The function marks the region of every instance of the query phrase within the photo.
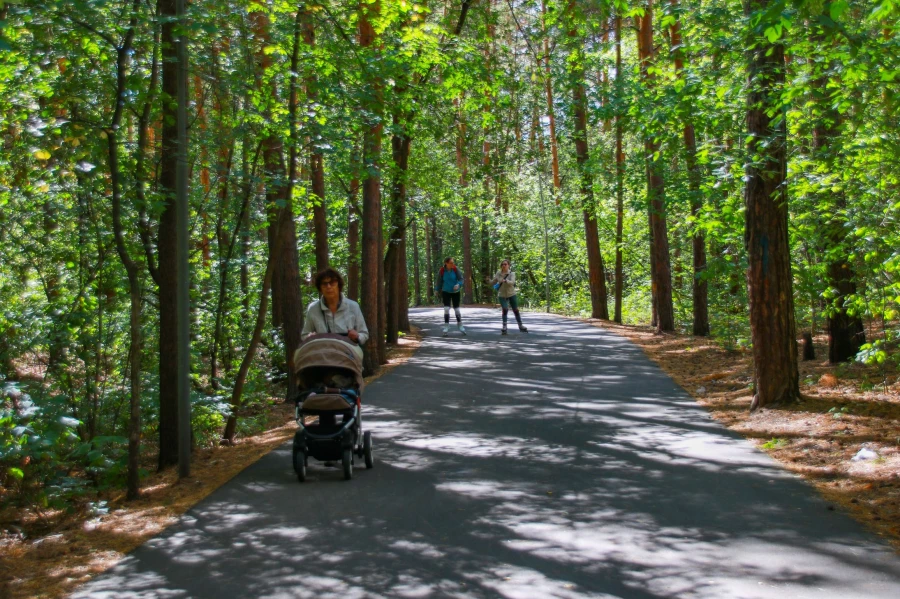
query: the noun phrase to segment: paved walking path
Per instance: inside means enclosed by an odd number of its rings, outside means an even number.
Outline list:
[[[526,313],[530,334],[499,336],[499,310],[464,309],[469,336],[440,338],[441,310],[414,310],[412,317],[429,335],[413,359],[372,384],[365,392],[366,424],[376,437],[376,467],[345,483],[339,471],[311,461],[310,481],[299,485],[292,471],[289,444],[271,453],[191,510],[181,522],[130,555],[121,565],[81,590],[77,597],[257,597],[366,598],[389,597],[655,598],[900,598],[900,557],[840,511],[830,511],[814,490],[714,421],[630,342],[577,321]]]

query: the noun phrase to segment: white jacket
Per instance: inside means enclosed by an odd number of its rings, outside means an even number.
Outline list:
[[[347,298],[342,293],[337,310],[334,314],[326,305],[323,299],[313,301],[308,307],[301,337],[303,341],[313,333],[331,333],[345,335],[351,330],[356,330],[359,335],[358,345],[364,345],[370,335],[358,303]]]

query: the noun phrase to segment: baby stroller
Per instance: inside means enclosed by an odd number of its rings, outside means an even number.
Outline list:
[[[296,420],[299,426],[293,441],[293,465],[299,481],[305,481],[309,456],[321,461],[342,461],[344,479],[350,480],[353,475],[354,455],[364,459],[367,468],[374,467],[371,432],[363,432],[361,422],[361,394],[363,382],[361,361],[344,337],[337,335],[318,335],[303,342],[293,356],[300,392],[296,399]]]

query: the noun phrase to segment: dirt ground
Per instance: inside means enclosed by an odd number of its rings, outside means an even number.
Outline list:
[[[709,339],[678,334],[657,334],[649,327],[617,325],[590,319],[592,324],[628,338],[634,342],[698,402],[707,408],[715,419],[752,441],[788,469],[806,478],[830,501],[844,509],[900,550],[900,372],[894,367],[870,366],[858,363],[830,365],[827,360],[827,336],[814,339],[817,359],[800,362],[801,402],[793,406],[763,409],[750,414],[752,367],[750,351],[728,351]],[[873,452],[867,460],[852,460],[864,448]]]
[[[126,502],[122,491],[93,499],[106,501],[110,511],[105,514],[91,513],[88,502],[74,513],[8,510],[0,514],[0,597],[11,599],[47,599],[67,596],[76,587],[118,563],[125,555],[175,522],[185,512],[247,467],[292,437],[296,428],[293,418],[293,407],[273,398],[270,403],[268,430],[261,434],[241,439],[234,446],[195,450],[192,461],[192,476],[179,482],[175,468],[150,476],[142,481],[142,497],[136,501]],[[421,331],[416,330],[402,338],[397,347],[389,349],[388,363],[365,381],[370,382],[410,358],[421,343]],[[153,469],[155,457],[148,454],[146,468]]]

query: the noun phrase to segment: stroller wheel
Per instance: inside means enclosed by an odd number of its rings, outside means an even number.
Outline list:
[[[373,468],[374,464],[373,449],[372,436],[370,431],[364,432],[363,443],[363,451],[366,468],[369,469]]]
[[[294,469],[297,475],[299,482],[304,482],[306,479],[306,454],[302,451],[295,451],[293,454],[293,461]]]
[[[345,480],[351,480],[353,476],[353,453],[351,449],[344,449],[342,456],[342,463],[344,476]]]

